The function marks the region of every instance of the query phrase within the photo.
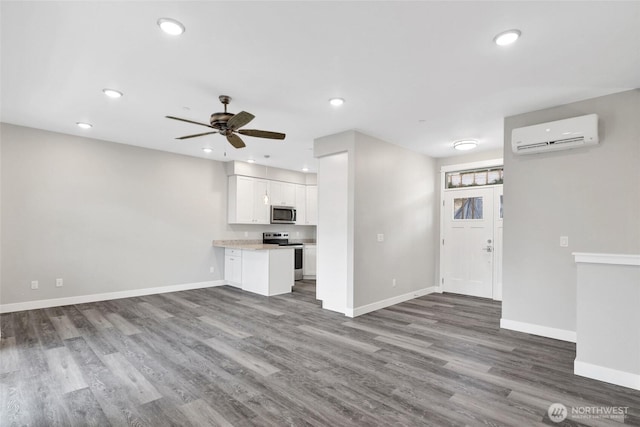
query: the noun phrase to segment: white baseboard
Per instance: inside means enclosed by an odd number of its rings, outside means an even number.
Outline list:
[[[370,312],[388,307],[394,305],[419,297],[432,293],[437,292],[438,287],[428,287],[405,294],[397,296],[373,303],[351,309],[347,308],[345,314],[348,317],[353,318]]]
[[[211,281],[173,285],[113,292],[59,298],[42,300],[28,301],[16,303],[4,304],[0,304],[0,313],[5,313],[36,309],[95,302],[109,300],[141,296],[197,289],[210,287],[221,286],[225,284],[224,280],[218,280],[216,281]]]
[[[640,390],[640,375],[592,364],[575,360],[574,363],[574,374],[585,377],[637,390]]]
[[[502,318],[500,321],[500,326],[501,328],[540,336],[575,343],[576,341],[576,332],[574,331],[559,329],[528,323],[511,320]]]

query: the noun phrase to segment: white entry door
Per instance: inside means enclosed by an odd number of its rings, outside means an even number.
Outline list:
[[[494,298],[494,256],[495,252],[494,223],[495,218],[494,211],[500,207],[494,201],[494,191],[496,187],[473,188],[449,190],[445,191],[444,201],[442,213],[443,217],[443,237],[441,253],[443,257],[443,291],[488,298]]]

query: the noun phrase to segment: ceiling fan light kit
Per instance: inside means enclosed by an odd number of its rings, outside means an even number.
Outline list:
[[[181,140],[218,133],[225,136],[230,144],[237,149],[242,148],[246,146],[244,142],[237,134],[254,137],[262,138],[284,140],[286,135],[283,133],[251,129],[240,129],[255,118],[253,114],[243,111],[239,113],[235,114],[227,112],[227,106],[232,98],[226,95],[222,95],[218,98],[224,106],[224,112],[219,112],[211,114],[210,119],[210,124],[207,124],[172,116],[165,116],[167,118],[207,127],[213,129],[212,131],[175,138]]]

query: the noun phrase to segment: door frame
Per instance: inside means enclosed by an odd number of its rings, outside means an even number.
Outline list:
[[[439,219],[439,226],[440,230],[438,243],[439,251],[439,267],[437,283],[437,292],[443,293],[444,273],[444,252],[442,243],[444,238],[444,210],[445,192],[450,191],[455,191],[455,189],[449,190],[445,188],[447,172],[453,172],[493,167],[499,167],[504,165],[503,157],[481,161],[448,165],[441,166],[440,171],[440,183],[439,188],[440,192]],[[496,283],[496,278],[495,269],[497,264],[494,258],[493,300],[502,300],[502,294],[501,283]],[[486,188],[491,188],[498,187],[498,185],[487,185]],[[504,184],[498,184],[501,186]]]

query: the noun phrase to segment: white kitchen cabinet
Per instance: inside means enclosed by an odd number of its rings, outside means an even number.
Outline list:
[[[295,187],[295,197],[296,217],[296,225],[306,225],[306,202],[307,194],[306,185],[296,184]]]
[[[225,248],[225,266],[224,275],[225,283],[231,286],[242,288],[242,250],[238,249]]]
[[[303,263],[303,278],[308,279],[316,279],[316,269],[317,261],[316,263],[317,253],[317,246],[314,244],[305,244],[303,256],[304,256]]]
[[[267,296],[290,293],[294,282],[294,249],[288,249],[258,250],[243,250],[242,261],[242,288],[243,290]]]
[[[266,180],[259,179],[241,176],[230,176],[228,184],[228,223],[233,224],[270,224],[270,217],[269,204],[264,204],[264,197],[268,190],[268,185]]]
[[[224,274],[225,284],[239,288],[243,290],[267,296],[289,293],[294,285],[294,249],[289,247],[280,247],[272,249],[236,248],[225,247],[225,267]]]
[[[284,206],[295,206],[296,200],[296,191],[295,184],[285,182],[275,181],[269,181],[269,196],[271,205]]]
[[[306,212],[305,225],[317,225],[318,215],[317,216],[318,208],[318,197],[317,186],[313,185],[308,185],[310,186],[306,186]]]

